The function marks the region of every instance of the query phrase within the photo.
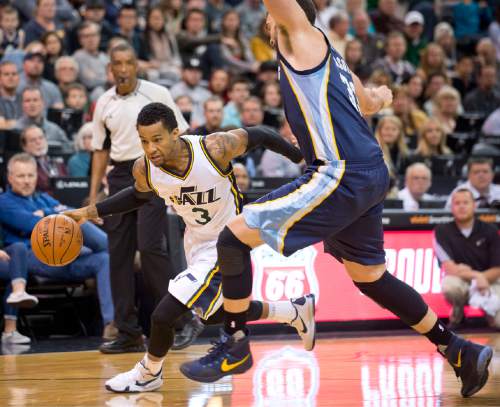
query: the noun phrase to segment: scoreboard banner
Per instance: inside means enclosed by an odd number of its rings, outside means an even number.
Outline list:
[[[323,252],[323,245],[320,243],[301,250],[287,258],[275,252],[267,245],[252,250],[253,276],[253,298],[257,300],[278,301],[301,296],[310,292],[316,294],[316,321],[343,321],[396,319],[395,316],[366,297],[355,287],[341,263],[330,255]],[[414,288],[437,313],[439,317],[448,317],[450,308],[441,292],[442,273],[433,250],[433,231],[385,231],[386,260],[388,271]],[[483,312],[469,307],[467,316],[480,316]]]

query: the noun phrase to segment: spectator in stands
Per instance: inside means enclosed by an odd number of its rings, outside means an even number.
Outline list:
[[[403,125],[405,136],[408,138],[416,140],[416,138],[423,125],[428,119],[427,115],[421,110],[418,107],[413,101],[409,94],[408,87],[404,85],[393,88],[393,105],[392,103],[393,114],[399,118]]]
[[[432,180],[432,173],[428,166],[423,163],[416,162],[408,166],[405,173],[405,188],[399,191],[397,197],[403,201],[403,209],[406,211],[416,211],[420,209],[419,202],[427,200],[434,200],[433,196],[427,193],[431,186]]]
[[[345,57],[345,50],[347,42],[354,38],[349,33],[349,15],[344,10],[340,10],[335,14],[331,18],[329,24],[329,30],[327,31],[330,42],[337,51],[342,57]]]
[[[114,316],[114,312],[110,286],[108,244],[106,234],[92,223],[86,222],[80,226],[83,234],[84,246],[78,258],[67,266],[55,267],[47,266],[35,257],[30,247],[30,235],[34,226],[42,217],[60,212],[67,208],[62,204],[45,193],[39,193],[35,192],[37,180],[36,164],[34,158],[27,154],[21,153],[13,156],[8,163],[8,180],[10,187],[8,191],[0,195],[0,222],[4,227],[6,245],[22,241],[28,248],[27,264],[29,273],[63,281],[83,281],[88,278],[95,277],[97,281],[97,289],[103,323],[105,325],[104,336],[108,335]]]
[[[355,38],[361,42],[363,47],[363,55],[366,60],[366,63],[370,65],[382,56],[384,52],[384,40],[382,36],[370,32],[370,20],[369,16],[364,9],[360,9],[354,13],[352,22]]]
[[[93,123],[88,122],[84,124],[77,133],[74,140],[75,148],[75,152],[68,161],[68,165],[69,175],[73,177],[88,177],[90,173],[90,167],[92,147],[91,144],[93,127]]]
[[[16,123],[15,128],[19,130],[23,130],[32,125],[40,127],[44,132],[47,138],[49,145],[60,147],[65,152],[72,152],[72,147],[64,131],[56,124],[47,120],[44,114],[44,102],[42,94],[39,88],[35,87],[26,87],[22,93],[22,105],[23,115]]]
[[[496,56],[496,50],[493,41],[489,38],[481,38],[478,42],[476,46],[476,62],[479,68],[481,66],[492,65],[497,68],[497,82],[499,79],[499,75],[500,73],[498,67],[498,62]]]
[[[202,135],[207,135],[216,132],[221,131],[222,127],[221,127],[223,116],[224,101],[220,97],[216,96],[211,96],[205,101],[203,105],[204,111],[204,125],[199,127],[193,131],[193,134]]]
[[[371,19],[375,28],[377,32],[382,34],[387,35],[391,32],[396,31],[400,32],[400,33],[404,31],[404,22],[400,18],[396,16],[397,0],[379,0],[378,5],[378,9],[371,13]]]
[[[244,0],[236,9],[240,17],[241,21],[242,34],[247,38],[253,37],[258,31],[259,26],[261,21],[266,17],[266,10],[263,4],[260,0]]]
[[[45,51],[45,57],[43,77],[51,82],[55,82],[55,63],[57,59],[63,55],[64,51],[64,45],[62,40],[58,33],[54,31],[47,31],[42,37],[40,41],[44,45]]]
[[[21,134],[21,146],[24,152],[34,157],[37,165],[37,190],[51,194],[54,192],[50,180],[53,177],[68,176],[68,171],[63,158],[59,156],[48,156],[48,144],[46,136],[41,128],[32,125],[26,128]]]
[[[421,52],[420,65],[419,69],[421,69],[425,77],[429,77],[432,73],[441,73],[446,74],[447,72],[445,54],[441,46],[435,43],[429,43]]]
[[[281,155],[269,150],[265,150],[258,168],[258,172],[264,177],[276,177],[295,178],[301,175],[303,166],[299,164],[296,164]],[[298,147],[298,142],[291,129],[287,120],[282,118],[280,129],[280,134],[285,140]]]
[[[406,44],[404,36],[401,32],[394,31],[389,34],[387,38],[386,49],[386,56],[375,62],[375,69],[382,69],[390,75],[394,84],[400,84],[406,81],[414,74],[415,70],[409,62],[403,59],[406,52]],[[393,1],[391,0],[383,0],[386,1]]]
[[[497,72],[495,66],[488,65],[481,66],[478,78],[478,87],[466,95],[464,102],[464,107],[467,112],[476,112],[484,115],[488,115],[494,111],[500,104],[500,91],[496,88],[497,84]]]
[[[483,134],[489,135],[500,136],[500,107],[499,107],[488,116],[483,125],[481,130]]]
[[[28,272],[27,265],[27,248],[22,242],[16,242],[0,250],[0,280],[9,283],[5,288],[3,304],[4,314],[4,328],[1,339],[2,345],[26,345],[31,342],[30,338],[21,334],[17,330],[17,307],[32,307],[38,305],[38,300],[35,296],[29,295],[26,291],[26,285]]]
[[[223,0],[208,0],[205,9],[205,13],[207,18],[209,31],[212,32],[220,32],[221,21],[224,13],[231,9],[231,6]]]
[[[185,94],[181,94],[181,95],[174,99],[175,103],[178,107],[184,118],[189,125],[189,128],[193,128],[196,127],[196,123],[193,123],[192,119],[193,113],[193,102],[190,96]]]
[[[58,58],[55,64],[55,76],[57,83],[59,89],[63,94],[67,92],[67,87],[71,84],[75,83],[77,80],[79,72],[79,67],[77,61],[73,57],[69,56],[63,56]]]
[[[331,4],[330,0],[313,0],[316,10],[316,20],[314,24],[317,27],[321,29],[324,33],[328,32],[329,28],[329,23],[331,19],[339,10],[339,9]]]
[[[2,8],[2,12],[0,18],[0,57],[15,51],[19,51],[23,49],[25,44],[25,31],[19,28],[19,17],[17,9],[8,5]]]
[[[220,33],[212,34],[207,34],[205,27],[205,15],[203,11],[199,9],[191,9],[186,14],[183,25],[184,25],[184,29],[176,35],[177,41],[182,60],[186,60],[192,57],[202,58],[207,50],[207,46],[211,44],[219,44],[221,37]]]
[[[453,222],[437,226],[434,231],[434,249],[440,264],[445,271],[445,275],[442,281],[442,291],[446,299],[452,306],[450,317],[450,325],[454,330],[464,321],[464,307],[467,303],[479,301],[486,313],[489,324],[494,327],[500,328],[500,310],[492,309],[487,297],[494,301],[493,296],[500,297],[500,239],[496,226],[482,222],[474,217],[475,207],[473,196],[470,190],[461,188],[453,192],[451,199],[451,210],[454,218]]]
[[[69,54],[73,54],[80,46],[78,38],[78,30],[81,23],[86,22],[92,22],[96,24],[100,27],[100,50],[106,50],[109,41],[113,35],[113,28],[109,22],[104,18],[106,13],[104,2],[101,0],[86,0],[84,6],[80,9],[81,13],[82,22],[78,22],[74,27],[70,29],[66,36],[67,50]]]
[[[251,38],[250,45],[251,50],[255,60],[261,63],[267,61],[276,59],[276,52],[270,45],[269,37],[269,33],[266,27],[266,21],[264,18],[259,26],[259,29],[256,35]]]
[[[277,129],[281,126],[282,117],[284,116],[284,112],[282,102],[281,90],[278,82],[274,81],[269,82],[265,83],[262,92],[262,98],[263,103],[264,115],[263,124]]]
[[[415,106],[422,109],[423,103],[423,96],[425,85],[425,81],[420,74],[414,74],[407,82],[407,87],[408,95],[411,99]]]
[[[375,136],[380,144],[384,156],[384,160],[391,174],[398,174],[404,167],[409,155],[408,148],[405,141],[403,125],[400,119],[393,115],[389,115],[381,118],[377,125],[375,132]]]
[[[226,70],[222,69],[214,69],[211,73],[208,86],[210,92],[214,95],[219,96],[225,103],[228,99],[228,94],[227,96],[228,89],[230,82],[230,75]]]
[[[253,95],[258,96],[262,95],[263,88],[266,83],[271,82],[279,81],[278,72],[279,66],[277,61],[273,60],[274,61],[266,61],[261,64],[258,71],[257,75],[256,80],[253,84],[251,91]]]
[[[79,66],[79,73],[78,78],[81,83],[90,91],[99,86],[104,86],[106,81],[106,68],[109,63],[109,59],[106,54],[99,50],[100,38],[100,29],[98,25],[92,22],[83,22],[78,31],[78,37],[81,48],[76,51],[73,56]]]
[[[426,163],[430,167],[432,168],[431,157],[440,156],[450,156],[452,153],[446,144],[446,133],[440,120],[434,117],[429,119],[423,124],[419,133],[417,147],[411,158],[411,161],[421,161]]]
[[[175,37],[166,29],[166,22],[161,7],[153,7],[148,10],[146,18],[146,27],[144,35],[144,44],[147,48],[147,52],[150,68],[148,71],[148,78],[151,80],[158,78],[164,79],[173,84],[179,80],[181,75],[181,66],[182,64]]]
[[[239,14],[235,10],[230,10],[223,15],[221,26],[221,35],[220,52],[223,66],[233,74],[238,75],[243,75],[257,72],[260,64],[256,62],[251,51],[248,40],[244,37],[241,31]]]
[[[451,70],[455,64],[457,60],[457,47],[456,40],[454,34],[453,27],[448,23],[443,21],[437,24],[434,29],[434,41],[439,45],[440,45],[445,53],[446,59],[446,66],[448,70]]]
[[[392,78],[390,74],[391,73],[389,73],[383,69],[379,68],[376,68],[372,73],[369,78],[367,82],[367,84],[370,88],[370,86],[376,87],[386,85],[384,86],[391,87],[393,84]]]
[[[203,104],[212,94],[204,87],[199,84],[202,78],[201,60],[193,57],[184,62],[182,72],[182,81],[173,86],[170,90],[173,98],[175,99],[183,95],[189,96],[192,102],[193,106],[191,120],[196,126],[200,125],[204,123]]]
[[[7,60],[0,63],[0,129],[12,129],[15,125],[16,121],[22,116],[22,108],[21,97],[17,91],[19,83],[19,76],[16,64]]]
[[[124,5],[120,8],[117,21],[118,26],[116,30],[115,35],[121,36],[130,43],[138,56],[139,60],[144,61],[147,57],[145,47],[142,40],[141,35],[138,29],[138,20],[137,11],[134,5],[130,4],[131,5]]]
[[[436,118],[440,122],[445,133],[449,134],[454,132],[456,125],[456,118],[462,109],[460,95],[457,90],[450,86],[445,85],[436,94],[433,99],[432,117]]]
[[[462,99],[469,93],[477,87],[476,82],[474,78],[474,62],[472,57],[465,54],[460,56],[455,67],[454,71],[454,75],[452,79],[452,86],[459,92]]]
[[[369,78],[372,72],[371,66],[367,62],[363,54],[363,46],[360,40],[356,39],[352,39],[346,43],[345,52],[345,60],[350,70],[358,76],[363,83]]]
[[[475,40],[481,32],[481,19],[487,26],[492,19],[491,11],[486,2],[481,1],[479,2],[475,2],[471,0],[462,0],[453,5],[452,9],[453,13],[453,20],[455,31],[455,36],[461,40]]]
[[[250,177],[248,172],[245,166],[241,163],[234,163],[233,166],[233,171],[235,178],[239,191],[243,193],[244,194],[249,191],[250,185]]]
[[[28,52],[25,56],[23,65],[24,71],[23,75],[21,76],[21,80],[19,88],[20,91],[27,87],[38,87],[43,95],[43,100],[45,101],[44,112],[49,108],[63,108],[63,101],[61,93],[55,84],[41,77],[44,69],[44,54]]]
[[[485,208],[494,207],[499,200],[500,202],[500,185],[493,183],[494,176],[493,161],[491,158],[479,157],[470,157],[467,163],[468,177],[468,181],[458,186],[453,192],[461,188],[467,189],[471,191],[474,199],[478,208]],[[451,195],[447,202],[447,208],[451,208]]]
[[[430,75],[427,81],[424,93],[424,100],[423,107],[425,111],[428,115],[432,115],[433,111],[434,105],[433,99],[442,87],[449,84],[449,80],[446,74],[437,72]]]
[[[490,39],[491,39],[495,46],[496,52],[497,60],[500,61],[500,4],[497,4],[494,17],[495,21],[493,21],[490,25],[488,30]]]
[[[241,127],[241,119],[240,114],[243,103],[250,95],[250,84],[248,80],[243,78],[237,78],[233,80],[230,86],[228,94],[229,98],[229,102],[225,105],[224,110],[224,117],[222,125],[223,128],[230,126]]]
[[[420,62],[420,55],[422,50],[427,46],[427,40],[423,37],[424,23],[424,16],[418,11],[413,10],[407,13],[404,20],[405,26],[405,32],[407,48],[405,56],[405,59],[411,63],[414,67],[418,67]]]
[[[39,40],[47,31],[55,31],[62,28],[61,24],[55,20],[56,12],[56,0],[36,0],[36,6],[34,12],[34,17],[23,27],[26,34],[26,45],[35,40]]]
[[[84,111],[84,113],[87,113],[88,103],[88,97],[86,89],[82,84],[78,83],[73,83],[68,86],[66,94],[64,96],[65,107],[75,110],[80,111]],[[90,119],[89,117],[85,117],[85,121],[89,121]]]

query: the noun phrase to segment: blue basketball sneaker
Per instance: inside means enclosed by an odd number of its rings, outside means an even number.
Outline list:
[[[232,336],[221,330],[219,341],[212,342],[213,346],[209,350],[207,355],[199,359],[190,362],[186,362],[181,365],[180,369],[183,374],[190,379],[200,382],[213,382],[227,375],[242,374],[251,368],[253,364],[252,356],[250,350],[248,333],[246,336],[241,330],[237,332]]]
[[[462,382],[461,395],[464,397],[469,397],[476,393],[486,384],[489,375],[488,371],[488,367],[492,357],[493,351],[491,347],[477,344],[463,339],[453,334],[450,344],[447,347],[444,353],[439,351],[448,361],[452,366],[455,372],[456,376],[460,378]]]

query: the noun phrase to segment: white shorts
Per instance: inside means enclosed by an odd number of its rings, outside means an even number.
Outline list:
[[[210,240],[198,240],[186,232],[184,239],[184,244],[186,255],[187,265],[187,269],[177,275],[175,279],[170,280],[168,291],[174,297],[189,308],[194,309],[197,314],[203,319],[207,319],[217,311],[223,303],[221,274],[219,270],[217,262],[216,239]]]

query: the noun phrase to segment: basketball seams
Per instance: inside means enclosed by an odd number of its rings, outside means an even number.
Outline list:
[[[54,265],[56,264],[55,257],[55,239],[56,231],[57,215],[53,218],[53,224],[52,241],[53,263]]]
[[[65,265],[64,261],[63,260],[69,249],[72,245],[72,242],[74,234],[75,226],[73,222],[70,222],[70,223],[72,227],[71,237],[70,238],[66,249],[60,258],[60,261],[61,265]]]

